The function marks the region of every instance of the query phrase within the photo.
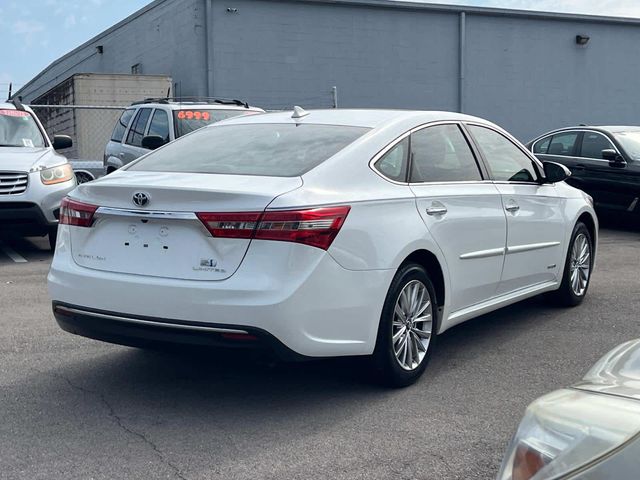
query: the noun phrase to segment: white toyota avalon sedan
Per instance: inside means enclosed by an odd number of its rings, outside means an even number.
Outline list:
[[[590,196],[562,182],[569,174],[565,167],[549,162],[542,164],[504,130],[480,118],[445,112],[361,110],[304,111],[298,107],[292,112],[240,117],[207,127],[152,152],[111,175],[80,186],[63,202],[56,250],[48,279],[55,317],[64,330],[87,337],[126,345],[145,346],[167,343],[246,347],[268,347],[285,358],[369,355],[380,379],[394,386],[409,385],[423,373],[433,349],[436,335],[463,321],[538,294],[552,291],[564,305],[578,305],[586,295],[596,252],[598,225]]]

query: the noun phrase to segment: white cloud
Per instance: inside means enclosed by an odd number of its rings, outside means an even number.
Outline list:
[[[14,22],[12,27],[13,33],[22,37],[23,49],[32,45],[35,39],[45,31],[45,25],[41,22],[30,20],[18,20]]]
[[[41,22],[29,20],[16,20],[13,25],[13,32],[18,34],[27,35],[32,35],[41,32],[45,30],[45,25]]]
[[[74,14],[71,14],[67,16],[64,21],[64,28],[70,28],[76,25],[76,18]]]

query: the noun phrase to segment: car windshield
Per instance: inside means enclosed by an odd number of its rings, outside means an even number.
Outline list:
[[[248,175],[287,177],[299,176],[315,167],[341,150],[368,131],[370,129],[361,127],[306,124],[302,125],[286,124],[244,124],[240,125],[221,125],[203,129],[176,141],[144,157],[129,168],[129,170]]]
[[[175,126],[176,138],[180,137],[210,124],[241,115],[253,114],[260,113],[255,111],[243,110],[202,109],[182,109],[173,112]]]
[[[9,109],[0,109],[0,147],[45,147],[45,141],[43,136],[34,119],[30,113],[26,111]]]
[[[622,146],[629,156],[634,160],[640,160],[640,131],[627,131],[625,132],[618,132],[614,133],[615,137]]]

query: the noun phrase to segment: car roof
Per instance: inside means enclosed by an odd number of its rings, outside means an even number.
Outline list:
[[[306,111],[304,116],[297,118],[292,118],[292,111],[274,112],[256,116],[235,117],[224,122],[226,124],[259,123],[276,123],[317,124],[375,128],[391,122],[405,121],[413,121],[417,125],[440,121],[474,121],[489,124],[486,120],[459,113],[440,111],[393,110],[376,109],[327,109],[323,110],[312,110]]]
[[[615,133],[633,131],[640,131],[640,126],[625,126],[621,125],[615,126],[608,126],[586,125],[579,125],[573,126],[565,127],[549,131],[534,138],[532,141],[536,141],[543,138],[553,134],[567,131],[576,130],[591,130],[598,131],[604,133]]]
[[[640,126],[599,126],[598,129],[611,132],[614,133],[632,131],[640,131]]]

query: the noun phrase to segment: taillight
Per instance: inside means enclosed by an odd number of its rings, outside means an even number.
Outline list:
[[[341,206],[294,211],[279,211],[265,212],[255,236],[256,239],[297,242],[327,250],[339,232],[350,210],[349,206]]]
[[[196,213],[197,217],[201,220],[207,229],[214,237],[231,238],[252,238],[262,213]]]
[[[339,232],[350,210],[349,206],[325,207],[301,210],[270,211],[262,213],[253,212],[249,213],[197,213],[198,217],[214,237],[254,239],[294,242],[316,247],[327,250]]]
[[[59,223],[69,225],[84,227],[91,227],[93,222],[93,216],[98,207],[96,206],[80,202],[73,200],[66,196],[61,202]]]

